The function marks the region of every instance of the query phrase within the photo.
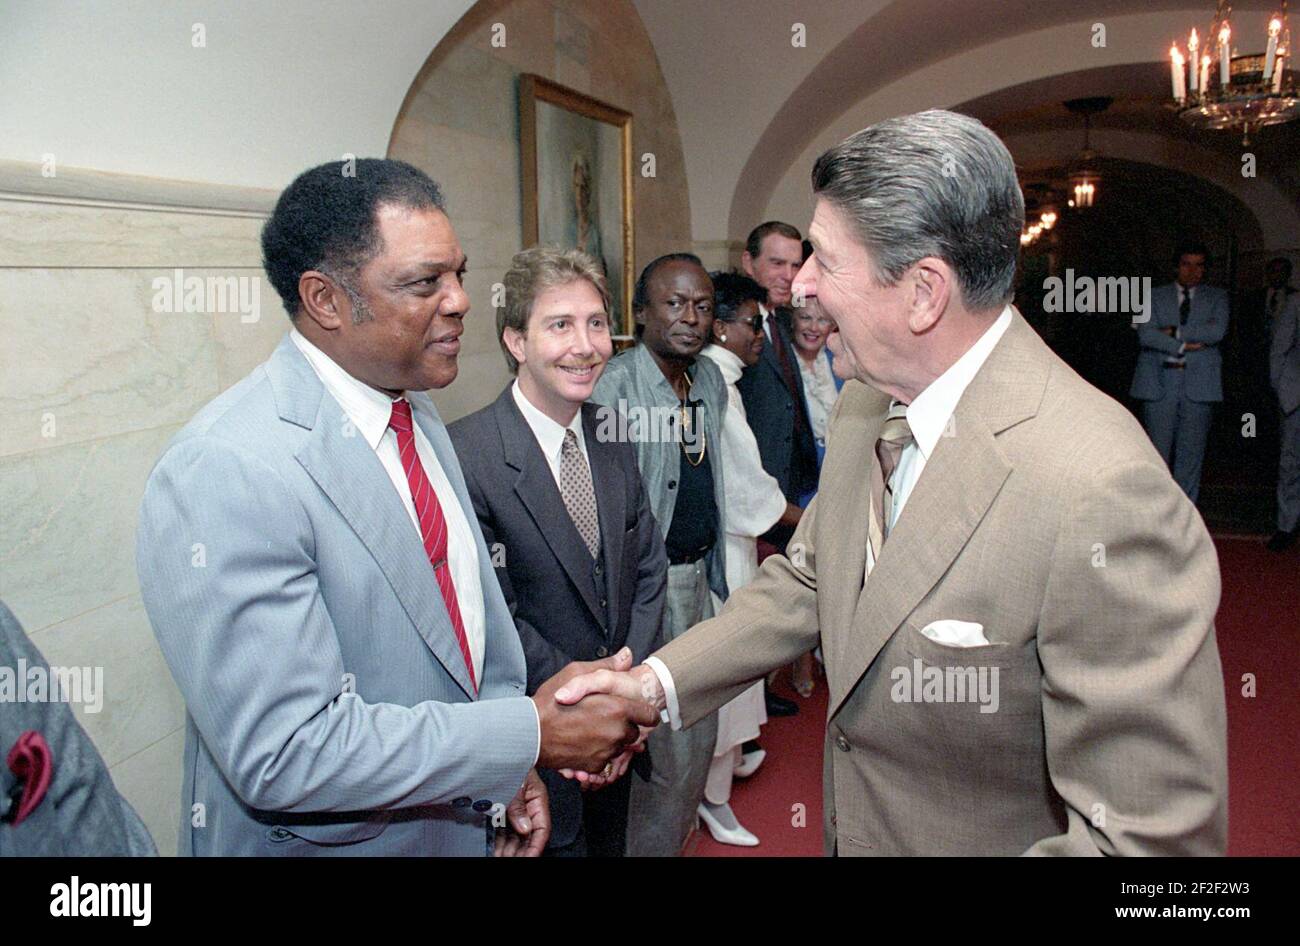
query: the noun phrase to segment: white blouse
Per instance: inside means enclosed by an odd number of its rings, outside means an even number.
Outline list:
[[[835,380],[829,361],[823,348],[813,360],[811,365],[800,355],[796,353],[796,357],[802,377],[810,421],[815,439],[824,445],[827,433],[829,418],[839,393],[835,384]]]

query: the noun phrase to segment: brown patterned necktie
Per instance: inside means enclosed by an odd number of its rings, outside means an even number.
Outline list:
[[[560,490],[562,498],[568,512],[593,559],[599,555],[600,541],[598,515],[592,479],[589,467],[577,442],[576,434],[571,428],[565,431],[561,454],[560,473]]]
[[[890,479],[903,450],[914,439],[906,418],[907,405],[894,404],[890,409],[876,444],[875,455],[871,464],[870,497],[869,541],[873,563],[878,562],[883,544],[888,535],[889,521],[892,516],[893,494]]]

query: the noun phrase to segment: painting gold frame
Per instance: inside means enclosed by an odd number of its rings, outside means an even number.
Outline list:
[[[635,276],[632,151],[632,113],[618,108],[534,74],[523,74],[520,78],[519,98],[523,228],[523,242],[526,247],[537,245],[539,238],[539,183],[537,103],[544,102],[592,120],[611,125],[619,130],[620,144],[622,282],[614,337],[621,340],[632,339],[634,330],[632,299]]]

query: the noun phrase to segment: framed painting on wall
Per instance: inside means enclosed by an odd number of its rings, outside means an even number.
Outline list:
[[[520,128],[524,246],[543,244],[582,249],[595,258],[605,271],[611,298],[611,324],[616,338],[626,341],[633,337],[632,296],[634,273],[633,199],[631,139],[632,114],[536,75],[525,74],[520,77]]]

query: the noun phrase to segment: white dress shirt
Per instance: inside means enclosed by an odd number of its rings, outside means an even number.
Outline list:
[[[419,537],[419,521],[398,449],[396,433],[388,427],[394,401],[382,392],[354,378],[296,330],[292,329],[289,337],[306,358],[328,393],[337,401],[360,435],[376,454],[406,509]],[[442,466],[417,421],[413,424],[416,452],[443,512],[448,531],[448,562],[472,659],[475,679],[481,682],[485,645],[485,617],[476,542],[467,519]],[[430,570],[429,581],[436,581]]]
[[[1181,323],[1175,327],[1173,337],[1180,342],[1178,357],[1168,357],[1164,360],[1164,364],[1185,364],[1186,343],[1182,339],[1181,331],[1182,327]],[[1196,287],[1186,287],[1176,283],[1178,290],[1179,310],[1185,298],[1190,303],[1194,302]]]
[[[512,386],[512,395],[546,459],[558,488],[560,489],[562,449],[566,432],[572,429],[575,433],[578,447],[585,461],[590,465],[582,424],[582,411],[578,411],[567,426],[562,426],[533,405],[524,394],[517,379]]]
[[[980,338],[955,362],[916,397],[907,408],[906,415],[913,439],[904,449],[890,479],[894,499],[890,528],[895,524],[926,464],[944,433],[964,392],[1012,322],[1012,310],[1008,305]],[[681,728],[677,698],[671,675],[663,662],[652,656],[646,659],[646,663],[655,672],[665,693],[667,703],[666,720],[675,729]],[[866,575],[875,567],[869,543],[866,552]]]

